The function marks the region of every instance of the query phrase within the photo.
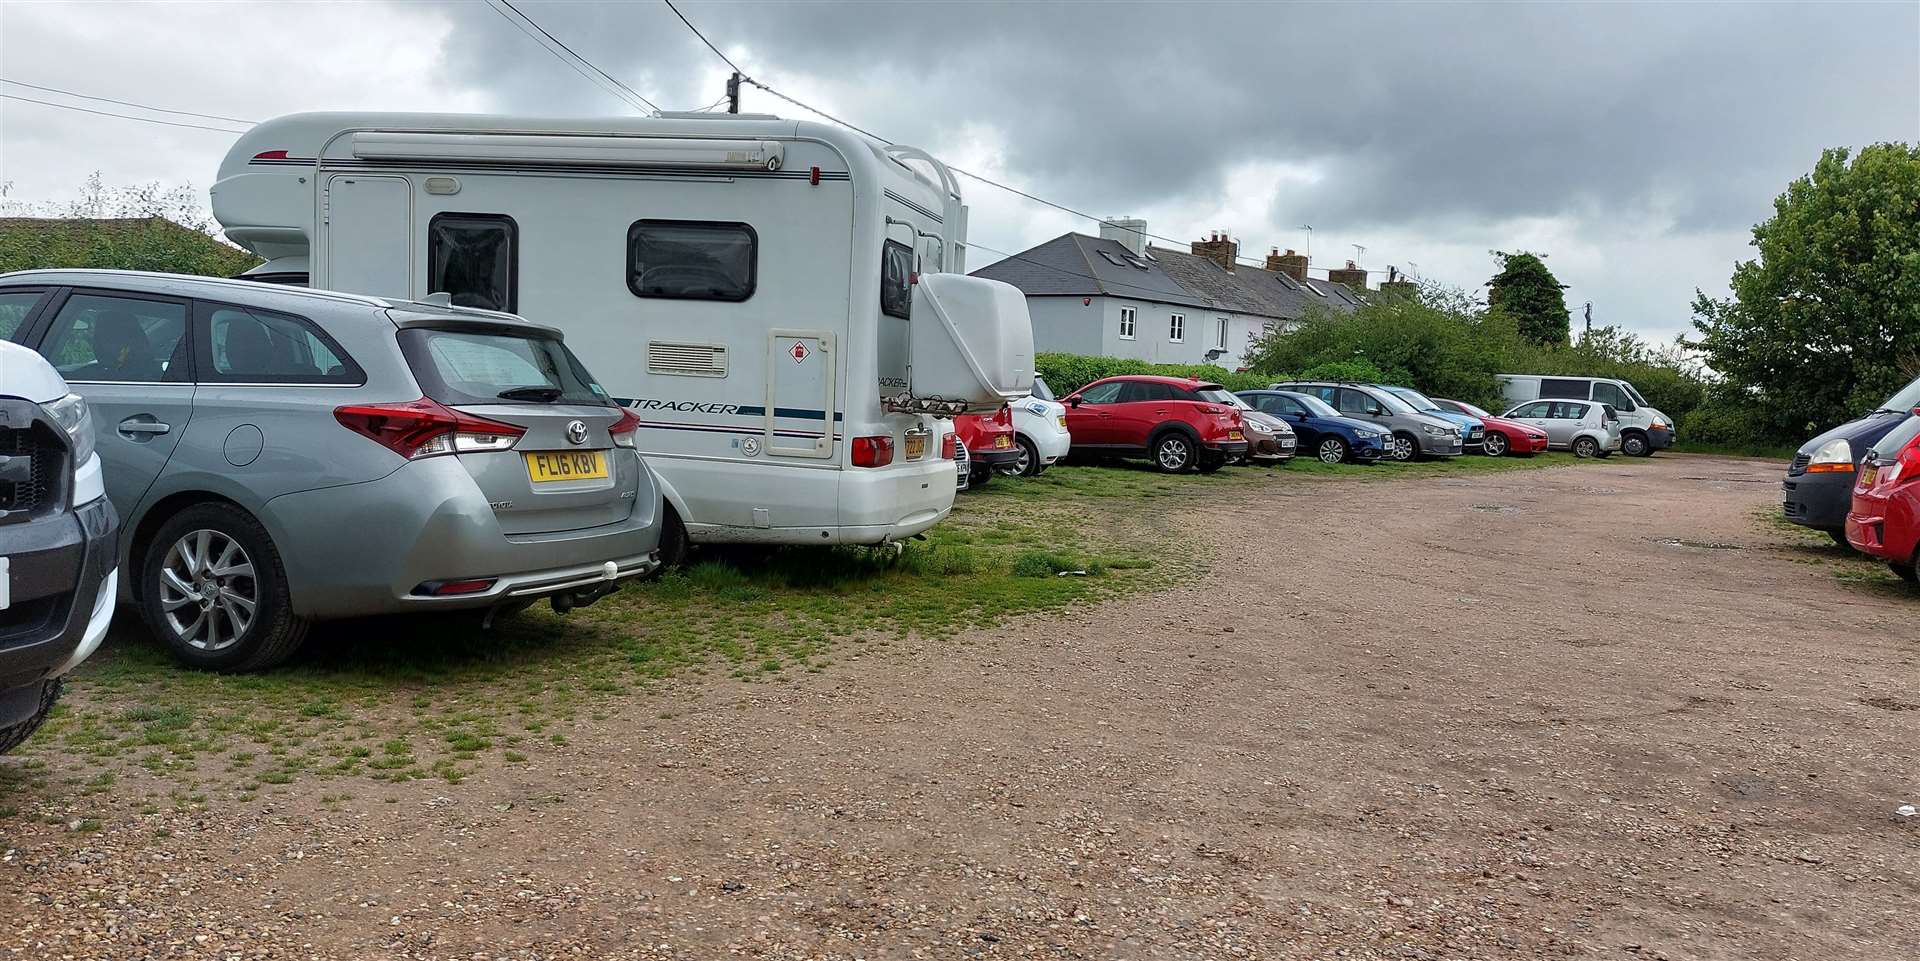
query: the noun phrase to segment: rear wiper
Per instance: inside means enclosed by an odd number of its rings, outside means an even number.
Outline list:
[[[498,398],[513,400],[533,401],[543,403],[550,403],[560,398],[564,392],[561,388],[546,386],[525,386],[511,388],[497,393]]]

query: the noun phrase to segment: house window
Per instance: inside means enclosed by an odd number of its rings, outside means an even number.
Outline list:
[[[1213,347],[1223,349],[1227,346],[1229,322],[1228,318],[1217,318]]]
[[[517,225],[512,218],[498,214],[444,213],[434,215],[428,227],[429,293],[448,292],[452,305],[510,312],[517,308]]]
[[[1173,343],[1182,343],[1184,338],[1184,314],[1175,313],[1170,315],[1169,326],[1169,341]]]
[[[1135,339],[1137,320],[1137,308],[1123,305],[1120,309],[1119,334],[1121,339],[1130,340]]]
[[[748,224],[693,221],[639,220],[628,231],[628,287],[636,297],[742,302],[753,295],[757,280],[757,235]]]

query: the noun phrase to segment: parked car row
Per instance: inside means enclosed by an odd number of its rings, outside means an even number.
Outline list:
[[[1880,405],[1856,419],[1819,434],[1801,446],[1790,463],[1782,484],[1783,514],[1788,521],[1823,532],[1839,544],[1883,560],[1903,579],[1915,583],[1920,562],[1920,378],[1916,378]]]

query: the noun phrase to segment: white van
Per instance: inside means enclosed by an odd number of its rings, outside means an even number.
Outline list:
[[[1550,375],[1496,374],[1510,406],[1541,399],[1572,399],[1597,401],[1612,406],[1619,416],[1622,452],[1630,456],[1650,457],[1653,452],[1673,446],[1675,425],[1672,419],[1650,405],[1628,381],[1618,379]]]
[[[660,481],[667,506],[661,551],[672,559],[687,542],[876,543],[912,536],[946,517],[954,499],[953,463],[941,456],[947,416],[994,409],[1027,393],[1032,377],[1032,333],[1024,299],[1015,287],[964,276],[966,211],[951,172],[917,148],[881,146],[835,127],[758,115],[689,114],[583,119],[434,114],[314,113],[276,118],[253,127],[229,150],[212,191],[212,209],[230,239],[268,260],[248,278],[505,310],[559,327],[613,396],[643,417],[637,443]]]

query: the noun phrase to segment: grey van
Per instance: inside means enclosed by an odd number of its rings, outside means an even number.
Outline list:
[[[1464,450],[1463,430],[1459,425],[1442,418],[1422,413],[1387,389],[1374,385],[1322,382],[1286,382],[1273,384],[1270,389],[1296,391],[1317,397],[1336,409],[1342,416],[1369,421],[1387,428],[1391,435],[1389,455],[1395,461],[1409,461],[1419,456],[1442,457],[1461,455]]]
[[[184,664],[218,670],[260,670],[290,657],[316,620],[396,612],[478,608],[511,611],[547,597],[558,612],[590,602],[657,566],[661,494],[634,447],[638,416],[612,402],[553,329],[502,313],[206,278],[100,270],[50,270],[0,275],[0,293],[34,299],[30,311],[8,338],[41,352],[87,402],[98,430],[108,497],[123,520],[121,593]]]

